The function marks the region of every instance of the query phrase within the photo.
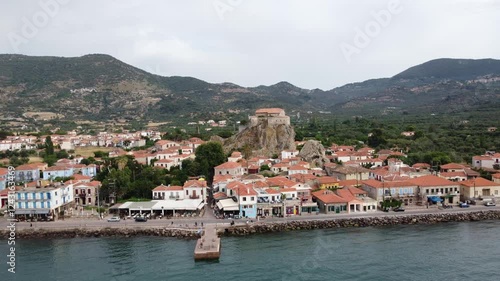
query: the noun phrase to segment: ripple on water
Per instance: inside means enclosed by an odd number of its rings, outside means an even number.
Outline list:
[[[194,241],[155,237],[115,238],[89,238],[19,241],[18,250],[19,269],[14,280],[68,280],[116,281],[139,280],[277,280],[459,280],[490,279],[500,273],[497,258],[500,248],[497,238],[500,231],[500,222],[451,223],[434,225],[400,226],[300,231],[241,237],[222,237],[222,255],[219,262],[193,262]],[[8,251],[6,243],[0,243],[0,252]]]

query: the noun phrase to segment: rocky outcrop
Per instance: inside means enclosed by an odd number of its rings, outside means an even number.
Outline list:
[[[269,156],[273,154],[279,154],[282,150],[291,149],[295,149],[295,131],[291,125],[283,124],[269,124],[265,121],[261,121],[257,125],[248,127],[239,133],[225,140],[223,143],[225,153],[235,150],[243,150],[245,146],[257,154]]]
[[[309,163],[310,163],[311,167],[318,167],[322,168],[323,167],[325,163],[329,162],[329,160],[325,155],[325,150],[323,146],[320,141],[312,140],[308,140],[304,145],[298,155],[300,157],[305,161]]]

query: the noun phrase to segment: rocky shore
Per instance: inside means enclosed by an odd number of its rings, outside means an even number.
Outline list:
[[[246,225],[229,226],[217,229],[222,236],[242,236],[265,233],[284,232],[298,230],[305,230],[335,228],[362,227],[369,227],[401,225],[434,224],[448,222],[459,222],[493,220],[500,220],[500,211],[496,210],[486,211],[468,212],[413,215],[407,215],[372,217],[358,218],[344,218],[324,220],[312,220],[294,221],[271,223],[257,223]],[[183,229],[161,228],[157,227],[151,228],[113,228],[107,227],[98,229],[79,228],[69,229],[21,229],[16,231],[16,237],[22,239],[40,239],[63,238],[92,237],[124,237],[147,236],[172,237],[186,239],[197,239],[199,235],[196,230],[188,229]],[[1,237],[8,237],[9,231],[1,230]]]
[[[172,237],[186,239],[195,239],[199,238],[199,234],[195,231],[191,230],[186,230],[162,228],[109,228],[95,229],[77,228],[75,229],[24,229],[16,232],[16,237],[20,239],[41,239],[64,238],[76,238],[83,237],[81,238],[104,237],[123,237],[146,236],[151,236]],[[3,232],[1,237],[5,237],[9,233]]]
[[[305,230],[335,228],[362,227],[375,227],[380,226],[403,225],[432,224],[448,222],[462,222],[473,221],[496,220],[500,220],[500,211],[480,211],[476,212],[450,213],[414,215],[375,217],[359,218],[336,219],[330,220],[298,221],[292,221],[284,223],[260,224],[241,227],[232,227],[224,229],[224,236],[243,236],[262,233],[282,232],[298,230]]]

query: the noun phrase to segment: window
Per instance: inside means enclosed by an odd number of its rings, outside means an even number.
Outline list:
[[[88,194],[91,194],[91,189],[88,189]]]
[[[247,198],[245,197],[243,197],[243,201],[246,201]]]
[[[91,198],[88,198],[88,202],[90,205],[91,201]]]
[[[56,197],[58,195],[56,190],[55,195]]]
[[[187,189],[186,191],[186,195],[189,195],[189,191]]]
[[[251,197],[251,201],[254,201],[256,199],[253,197]]]
[[[78,195],[79,194],[79,190],[77,189],[75,189],[75,194]]]
[[[498,195],[498,190],[495,190],[495,195]]]

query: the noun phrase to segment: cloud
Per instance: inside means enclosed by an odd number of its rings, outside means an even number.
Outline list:
[[[338,46],[343,42],[352,42],[358,28],[364,28],[373,18],[372,13],[386,8],[390,0],[366,0],[358,1],[302,0],[216,0],[233,5],[222,21],[213,6],[214,0],[170,1],[151,0],[140,3],[134,0],[104,1],[92,0],[84,1],[69,0],[35,36],[19,46],[19,53],[35,55],[76,56],[91,53],[107,53],[135,66],[161,74],[191,76],[211,82],[232,82],[245,86],[272,84],[284,80],[301,87],[328,89],[348,83],[374,78],[389,77],[411,66],[442,57],[480,58],[485,57],[500,58],[500,38],[496,35],[500,20],[498,16],[499,1],[486,0],[400,1],[405,10],[391,19],[391,22],[348,64]],[[35,0],[31,1],[0,1],[0,35],[22,30],[23,17],[30,18],[40,10],[40,1],[60,1],[56,0]],[[0,36],[0,53],[13,53],[12,46],[6,36]]]

